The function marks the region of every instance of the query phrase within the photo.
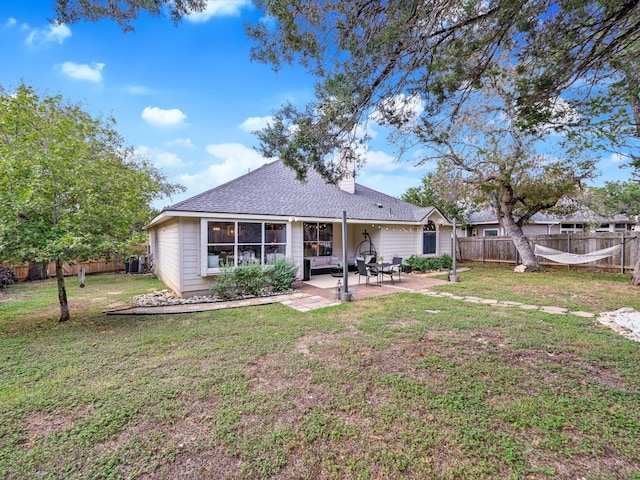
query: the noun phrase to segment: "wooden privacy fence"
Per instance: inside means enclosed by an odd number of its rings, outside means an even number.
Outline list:
[[[610,247],[621,245],[619,253],[607,258],[583,264],[567,266],[567,268],[595,268],[606,271],[614,271],[622,273],[633,270],[633,264],[638,252],[639,232],[599,232],[595,233],[571,233],[547,235],[532,235],[527,237],[532,249],[539,245],[574,254],[584,254]],[[509,263],[517,265],[521,260],[514,244],[510,237],[462,237],[457,239],[457,254],[460,261],[491,263]],[[547,266],[562,266],[562,264],[550,261],[538,255],[539,264]]]
[[[101,260],[91,261],[76,263],[71,265],[65,264],[63,266],[63,271],[65,276],[74,276],[78,274],[80,268],[84,268],[87,275],[91,274],[106,273],[125,271],[125,266],[123,260],[106,260]],[[17,266],[12,267],[19,281],[22,281],[27,278],[29,270],[29,265],[27,264]],[[50,277],[55,277],[55,262],[52,262],[47,265],[47,272]]]

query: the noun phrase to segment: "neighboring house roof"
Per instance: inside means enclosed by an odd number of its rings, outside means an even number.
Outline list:
[[[435,211],[444,217],[435,207],[422,208],[355,183],[355,193],[349,193],[340,189],[337,185],[329,184],[314,169],[308,172],[306,181],[302,182],[296,179],[295,172],[280,161],[274,161],[224,184],[168,207],[162,211],[168,213],[189,212],[261,215],[287,216],[335,219],[340,218],[345,210],[349,219],[368,220],[378,222],[419,222]]]
[[[597,215],[585,207],[581,207],[572,213],[565,216],[543,213],[539,212],[533,215],[528,223],[531,224],[548,224],[571,223],[588,223],[592,222],[607,223],[637,223],[621,213],[608,217]],[[490,224],[498,223],[497,218],[491,209],[487,208],[480,211],[473,212],[467,215],[467,225]]]

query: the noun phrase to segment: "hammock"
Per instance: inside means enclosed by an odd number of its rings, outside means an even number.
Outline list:
[[[535,255],[543,257],[558,263],[567,264],[578,264],[591,262],[603,259],[614,255],[618,253],[620,249],[620,245],[599,250],[590,253],[578,254],[569,253],[542,246],[538,245],[535,245]]]

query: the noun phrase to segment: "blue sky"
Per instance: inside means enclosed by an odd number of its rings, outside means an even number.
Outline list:
[[[166,17],[142,18],[134,23],[135,32],[123,33],[114,21],[55,26],[47,21],[53,14],[50,1],[0,1],[0,85],[9,90],[22,82],[45,94],[60,94],[69,100],[83,105],[84,109],[94,115],[113,116],[117,123],[116,127],[127,143],[152,160],[172,181],[183,184],[187,191],[157,204],[160,208],[219,185],[258,167],[266,162],[255,149],[258,141],[251,132],[261,127],[279,106],[288,101],[301,107],[313,97],[313,81],[302,69],[291,67],[276,73],[269,67],[250,60],[250,41],[244,33],[243,22],[261,20],[250,0],[213,0],[207,12],[187,19],[176,26]],[[375,124],[368,127],[375,136],[369,147],[367,166],[358,173],[357,182],[393,196],[399,196],[410,187],[420,185],[420,178],[436,165],[428,164],[417,168],[406,162],[395,161],[394,147],[385,143],[383,132],[377,132]],[[599,181],[627,178],[628,171],[618,169],[623,159],[614,155],[601,160],[599,168],[604,174]]]

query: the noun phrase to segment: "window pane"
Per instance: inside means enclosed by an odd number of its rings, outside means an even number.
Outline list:
[[[321,223],[318,228],[319,232],[319,240],[322,241],[332,241],[333,239],[333,224],[327,224]]]
[[[259,245],[238,245],[238,264],[247,263],[252,263],[261,262],[262,256],[262,247]]]
[[[286,247],[285,245],[274,245],[276,246],[271,245],[265,247],[265,264],[273,264],[276,260],[285,258],[286,257],[285,253]]]
[[[317,256],[318,254],[318,249],[317,242],[305,242],[304,245],[304,256],[306,257],[313,256]]]
[[[208,257],[208,268],[217,268],[214,263],[218,263],[219,267],[229,266],[233,266],[234,247],[227,245],[211,245],[207,247]],[[211,258],[212,256],[218,258]]]
[[[320,241],[319,246],[318,256],[331,256],[332,254],[332,242],[321,242]]]
[[[242,223],[238,222],[238,243],[262,243],[262,223]]]
[[[303,236],[304,234],[303,240],[306,241],[317,241],[318,239],[317,224],[313,223],[303,223]]]
[[[267,223],[265,226],[265,244],[275,243],[279,243],[283,244],[286,243],[286,224],[274,224]]]
[[[235,231],[234,233],[235,223],[233,222],[208,222],[208,244],[219,243],[229,243],[233,244],[235,241]]]
[[[423,235],[423,254],[436,254],[436,232],[424,232]]]
[[[428,223],[427,224],[423,226],[423,231],[436,231],[436,225],[432,222],[434,221],[428,221]]]

